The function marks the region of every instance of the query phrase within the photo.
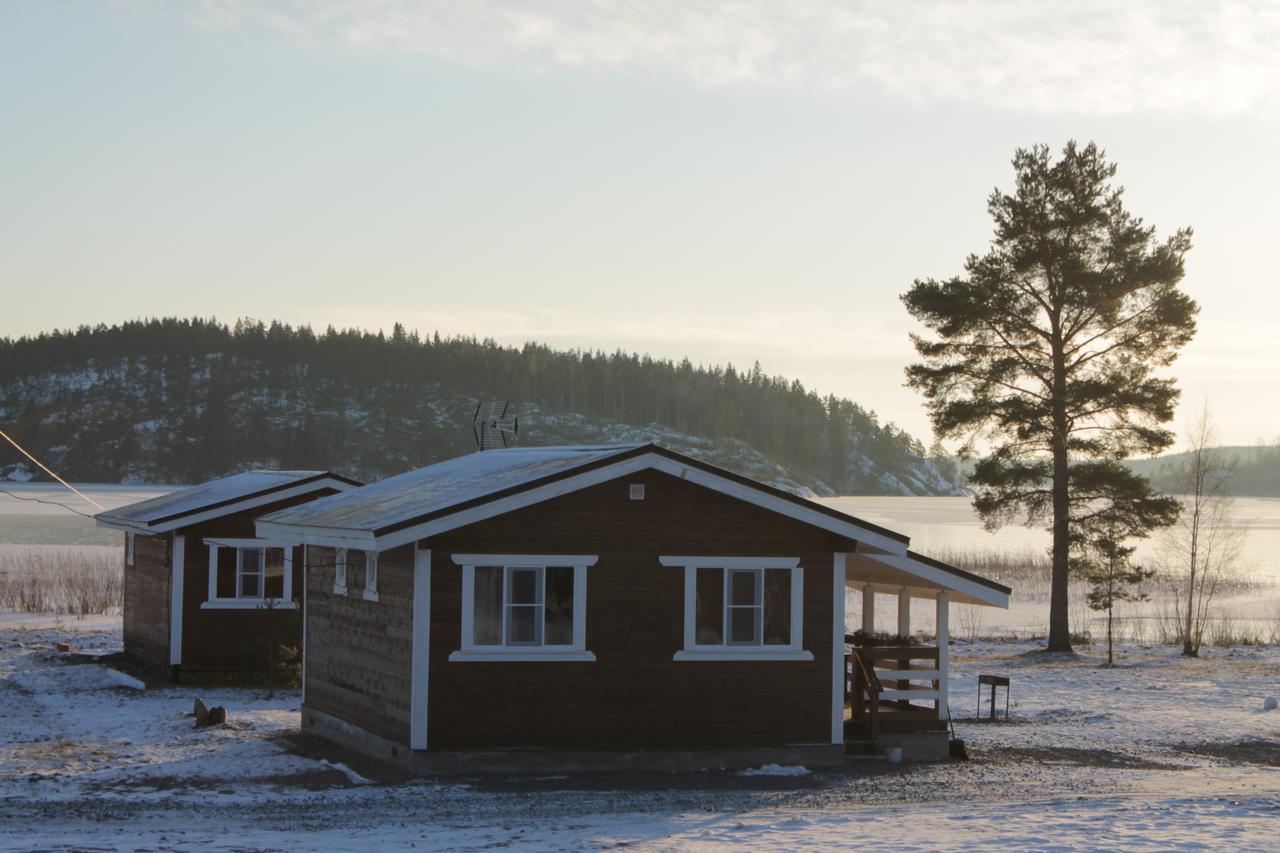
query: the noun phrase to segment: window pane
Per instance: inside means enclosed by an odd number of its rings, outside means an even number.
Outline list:
[[[511,587],[509,600],[511,604],[538,604],[537,576],[539,570],[532,568],[513,568],[510,572],[510,579]]]
[[[784,569],[769,569],[764,572],[764,645],[789,645],[791,641],[791,571]]]
[[[723,645],[724,600],[724,569],[696,569],[696,603],[695,644],[700,645]]]
[[[217,551],[217,567],[216,594],[218,598],[236,598],[237,580],[236,582],[238,553],[235,548],[219,547]]]
[[[735,605],[754,605],[760,603],[757,594],[757,585],[760,573],[753,570],[735,570],[730,572],[730,604]]]
[[[283,598],[284,556],[284,549],[275,548],[265,550],[265,575],[263,583],[264,596],[268,598]]]
[[[538,614],[540,609],[537,605],[513,605],[508,607],[508,645],[540,645]]]
[[[735,645],[759,645],[758,634],[758,621],[760,613],[760,608],[754,607],[731,607],[730,612],[730,636],[729,643]]]
[[[549,645],[573,645],[573,596],[575,571],[573,567],[547,567],[545,571],[545,623],[544,644]]]
[[[262,549],[239,549],[239,586],[237,594],[239,598],[260,598],[262,594],[261,582],[262,570],[261,557]]]
[[[503,591],[503,569],[499,567],[480,566],[474,569],[474,593],[473,632],[475,645],[500,645]]]
[[[239,597],[244,598],[256,598],[261,597],[260,580],[260,575],[255,572],[251,573],[242,573],[240,576],[240,582]]]

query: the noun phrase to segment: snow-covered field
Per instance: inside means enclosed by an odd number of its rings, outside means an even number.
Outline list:
[[[858,764],[838,773],[768,768],[761,774],[599,774],[414,780],[297,735],[297,693],[159,686],[147,689],[96,664],[72,664],[53,645],[66,641],[82,652],[119,649],[118,620],[89,624],[0,617],[0,847],[8,849],[479,849],[483,848],[594,849],[605,847],[796,849],[837,846],[889,849],[1277,849],[1280,840],[1280,711],[1262,711],[1265,697],[1280,694],[1280,650],[1273,648],[1208,649],[1203,660],[1185,661],[1168,649],[1124,648],[1120,667],[1105,670],[1091,651],[1075,659],[1037,655],[1031,642],[957,644],[951,707],[974,760],[937,765]],[[1013,678],[1011,723],[973,721],[977,674],[987,671]],[[196,731],[190,713],[195,696],[228,707],[229,725]]]

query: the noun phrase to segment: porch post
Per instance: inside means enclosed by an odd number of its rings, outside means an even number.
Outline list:
[[[836,745],[844,743],[845,660],[844,645],[845,627],[846,553],[835,552],[833,563],[833,572],[832,691],[831,744]]]
[[[875,592],[872,583],[866,583],[862,588],[862,631],[869,636],[875,633]]]
[[[183,618],[185,566],[185,536],[175,533],[172,538],[170,594],[170,615],[169,662],[171,666],[180,666],[182,662]]]
[[[937,593],[936,606],[936,636],[939,698],[937,704],[939,718],[945,720],[949,718],[948,707],[949,667],[949,594],[944,589]]]
[[[905,586],[899,589],[898,602],[898,623],[897,632],[899,636],[905,638],[910,636],[910,613],[911,597],[909,591]]]
[[[420,543],[414,543],[413,598],[413,614],[411,632],[410,748],[414,750],[425,750],[428,745],[428,708],[430,621],[431,599],[430,594],[431,572],[431,550],[420,548]]]

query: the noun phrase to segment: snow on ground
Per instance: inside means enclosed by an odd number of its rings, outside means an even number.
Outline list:
[[[499,845],[530,849],[590,849],[626,845],[649,849],[797,849],[849,846],[889,849],[1273,849],[1280,811],[1280,711],[1262,711],[1264,697],[1280,693],[1280,648],[1207,649],[1205,659],[1187,661],[1168,648],[1123,648],[1119,667],[1102,669],[1092,649],[1077,658],[1036,654],[1032,642],[956,644],[952,703],[958,734],[968,742],[973,761],[928,765],[858,761],[845,770],[778,775],[622,773],[410,779],[336,748],[298,736],[297,692],[154,685],[142,691],[95,663],[74,664],[53,648],[59,641],[93,654],[120,648],[119,629],[90,631],[18,626],[0,614],[0,849],[475,849]],[[1011,722],[975,722],[976,676],[987,672],[1012,676]],[[228,708],[229,725],[196,731],[190,712],[195,696]]]

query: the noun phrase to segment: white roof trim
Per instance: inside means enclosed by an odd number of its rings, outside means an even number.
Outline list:
[[[96,524],[101,527],[151,534],[169,532],[235,513],[327,488],[345,491],[360,487],[326,476],[306,483],[241,500],[201,512],[182,516],[165,522],[152,525],[105,516],[95,516]]]
[[[525,490],[375,538],[371,531],[337,528],[296,526],[278,522],[257,521],[256,529],[259,536],[311,545],[334,547],[355,547],[383,551],[484,520],[644,470],[657,470],[850,539],[871,548],[906,556],[906,543],[785,498],[704,470],[690,466],[656,453],[649,452],[563,478],[541,486]]]
[[[689,568],[767,569],[793,569],[799,566],[799,558],[783,557],[705,556],[696,555],[688,556],[673,556],[661,555],[659,559],[660,564],[666,567]]]
[[[858,555],[879,562],[896,570],[935,584],[942,589],[966,596],[975,602],[1007,609],[1009,605],[1009,594],[942,570],[912,558],[904,554],[880,554],[863,552]]]

